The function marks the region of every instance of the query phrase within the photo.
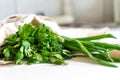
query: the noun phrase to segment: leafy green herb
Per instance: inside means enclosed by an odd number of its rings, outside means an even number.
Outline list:
[[[34,26],[31,24],[26,24],[22,26],[19,26],[18,28],[18,32],[17,32],[14,34],[9,35],[9,37],[5,40],[5,44],[0,48],[0,58],[4,60],[7,60],[12,61],[16,64],[20,64],[24,61],[29,64],[38,63],[46,63],[61,64],[65,64],[64,60],[67,59],[69,59],[73,57],[73,51],[77,51],[86,55],[93,60],[102,65],[107,66],[113,67],[117,67],[117,66],[108,62],[120,62],[120,60],[115,58],[111,58],[109,52],[114,49],[119,50],[120,50],[120,45],[104,43],[100,42],[95,42],[92,40],[96,40],[106,38],[115,38],[113,35],[109,34],[100,35],[91,37],[79,38],[70,38],[63,36],[58,35],[53,32],[50,28],[43,24],[41,24],[38,26]]]
[[[19,26],[18,30],[19,31],[15,33],[17,34],[13,34],[9,35],[9,36],[5,41],[5,45],[3,45],[1,50],[0,51],[1,54],[0,55],[2,55],[1,59],[13,61],[17,64],[19,64],[23,61],[27,61],[28,64],[37,63],[48,63],[63,64],[64,62],[64,56],[67,57],[72,57],[67,55],[70,55],[68,54],[66,48],[65,50],[62,44],[58,39],[58,35],[54,33],[51,29],[47,27],[43,24],[42,24],[38,26],[34,26],[30,24],[26,24],[22,26]],[[66,53],[65,51],[66,49]]]

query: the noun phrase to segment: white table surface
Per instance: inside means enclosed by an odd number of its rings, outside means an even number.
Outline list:
[[[45,64],[41,64],[25,65],[1,65],[0,68],[0,80],[120,80],[120,63],[115,63],[118,67],[119,68],[114,68],[103,66],[97,64],[93,61],[90,59],[86,57],[76,57],[78,58],[74,58],[70,60],[65,61],[69,64],[67,65],[61,65]],[[112,30],[114,29],[110,30],[111,32],[112,33],[118,36],[120,31],[117,29]]]

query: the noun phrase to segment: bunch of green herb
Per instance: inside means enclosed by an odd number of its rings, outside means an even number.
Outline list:
[[[94,42],[94,40],[96,40],[106,38],[115,38],[114,36],[110,34],[106,34],[97,36],[82,38],[70,38],[56,34],[48,27],[43,24],[41,24],[38,26],[34,26],[31,24],[26,24],[22,26],[19,26],[18,28],[18,32],[15,33],[17,34],[12,34],[5,40],[5,44],[0,48],[0,58],[4,60],[16,62],[14,63],[19,64],[23,62],[24,61],[28,63],[28,64],[37,63],[51,63],[58,64],[62,64],[66,63],[63,61],[66,59],[72,58],[74,53],[71,52],[75,51],[79,52],[87,56],[98,63],[102,65],[113,67],[117,67],[117,66],[108,62],[119,62],[120,60],[120,59],[112,58],[110,56],[110,51],[116,49],[116,50],[120,50],[120,45],[104,43],[100,42]]]
[[[64,62],[64,57],[68,58],[71,57],[71,54],[69,54],[69,51],[65,50],[63,46],[59,40],[58,41],[58,36],[54,33],[53,33],[51,29],[47,27],[43,24],[42,24],[39,26],[34,26],[30,24],[26,24],[23,26],[19,26],[18,32],[15,33],[17,34],[13,34],[9,35],[9,37],[5,40],[5,44],[1,47],[0,52],[0,58],[4,60],[14,61],[17,64],[19,64],[23,61],[27,61],[28,64],[37,63],[48,63],[63,64]]]

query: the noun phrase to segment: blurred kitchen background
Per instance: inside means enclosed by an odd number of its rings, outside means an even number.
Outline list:
[[[85,24],[97,26],[102,25],[108,26],[112,26],[119,25],[120,21],[120,0],[1,0],[0,5],[0,20],[1,20],[10,15],[16,14],[29,13],[34,13],[39,15],[43,15],[55,18],[58,22],[61,25],[78,26]]]

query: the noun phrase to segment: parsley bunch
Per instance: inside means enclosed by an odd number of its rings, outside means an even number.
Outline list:
[[[5,41],[5,43],[0,50],[0,58],[4,60],[14,61],[17,65],[18,64],[22,63],[22,61],[26,61],[28,64],[37,63],[48,63],[63,64],[64,62],[64,57],[69,58],[71,57],[71,53],[70,55],[69,51],[65,50],[63,46],[60,41],[59,39],[58,41],[58,36],[54,33],[53,32],[50,28],[47,27],[43,24],[42,24],[38,26],[34,26],[30,24],[26,24],[22,26],[19,26],[18,32],[15,33],[17,34],[13,34],[9,35],[9,36]]]

